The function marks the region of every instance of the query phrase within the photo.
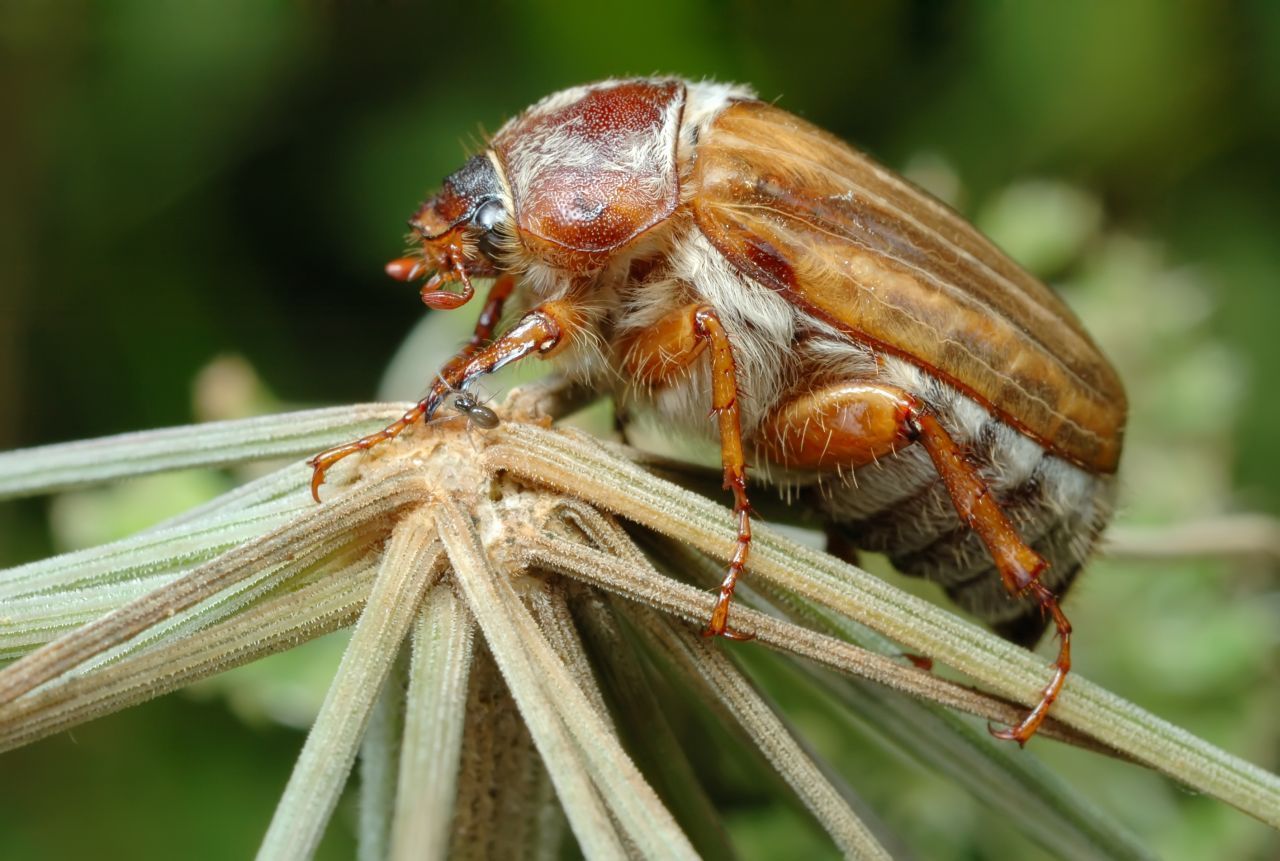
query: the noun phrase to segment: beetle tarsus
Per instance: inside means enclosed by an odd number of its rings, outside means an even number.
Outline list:
[[[435,405],[431,404],[432,397],[437,397],[434,392],[408,411],[399,419],[380,431],[321,452],[306,462],[313,470],[310,486],[313,499],[320,503],[319,492],[328,470],[337,463],[349,456],[369,449],[382,442],[393,439],[416,420],[433,412]]]
[[[499,277],[490,289],[484,307],[469,341],[441,371],[434,382],[432,392],[393,424],[382,430],[359,439],[324,451],[307,461],[312,468],[311,493],[316,502],[320,501],[319,492],[329,468],[346,457],[392,439],[420,417],[428,420],[446,393],[457,387],[445,376],[455,376],[462,371],[468,359],[480,352],[492,338],[506,301],[514,290],[514,279],[510,276]],[[388,264],[388,272],[405,280],[416,276],[417,272],[402,273],[405,262],[414,268],[421,262],[401,259]]]
[[[1018,725],[1004,730],[988,727],[991,734],[997,738],[1015,741],[1022,747],[1035,734],[1048,715],[1050,708],[1060,694],[1071,667],[1070,648],[1071,624],[1061,609],[1057,598],[1052,591],[1037,580],[1033,580],[1026,590],[1029,595],[1037,599],[1042,610],[1048,613],[1053,619],[1060,639],[1058,655],[1053,665],[1056,673],[1041,693],[1041,699]]]
[[[703,630],[702,635],[707,638],[720,637],[736,641],[749,641],[756,638],[753,634],[742,632],[728,626],[728,617],[732,602],[733,594],[733,588],[722,588],[715,607],[712,612],[709,622]]]
[[[746,502],[745,491],[739,496],[738,484],[733,487],[740,500],[735,509],[738,515],[738,535],[736,547],[725,577],[720,586],[719,597],[703,634],[708,637],[719,636],[734,640],[742,641],[754,639],[754,635],[736,631],[728,626],[728,617],[737,583],[744,569],[749,552],[751,539],[750,520],[750,509]]]
[[[437,375],[427,396],[396,421],[381,431],[323,452],[307,462],[313,467],[312,496],[319,502],[319,490],[328,469],[344,458],[396,437],[418,419],[430,420],[449,392],[462,390],[478,377],[495,371],[530,354],[548,354],[564,342],[567,324],[562,322],[573,318],[573,311],[563,302],[549,302],[530,311],[505,335],[481,348],[477,346],[477,339],[466,345]],[[499,309],[505,294],[501,293],[495,298]],[[478,326],[477,337],[488,332]]]

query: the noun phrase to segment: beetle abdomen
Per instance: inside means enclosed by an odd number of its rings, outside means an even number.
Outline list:
[[[844,476],[824,476],[812,491],[814,503],[830,517],[832,525],[858,548],[886,554],[900,572],[938,582],[958,605],[992,625],[999,633],[1024,644],[1034,643],[1047,624],[1034,600],[1017,600],[1007,593],[990,555],[975,531],[960,519],[946,487],[922,446],[914,445]],[[995,498],[1025,541],[1050,563],[1040,578],[1061,597],[1090,555],[1113,510],[1114,477],[1085,470],[1051,453],[963,394],[905,362],[890,358],[885,361],[884,376],[895,385],[911,387],[931,408],[980,470]]]

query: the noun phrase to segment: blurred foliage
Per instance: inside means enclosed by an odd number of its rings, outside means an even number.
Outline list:
[[[1030,266],[1061,285],[1123,369],[1136,410],[1125,462],[1124,517],[1149,523],[1243,508],[1280,511],[1280,404],[1264,381],[1280,377],[1280,206],[1280,5],[1264,2],[907,3],[799,4],[652,1],[644,4],[291,4],[242,1],[64,3],[0,6],[0,347],[0,447],[6,448],[184,422],[220,410],[192,392],[199,372],[223,354],[239,355],[285,403],[365,401],[421,310],[410,290],[383,277],[380,264],[400,251],[404,220],[423,196],[510,114],[552,90],[602,77],[658,71],[742,81],[940,190]],[[256,846],[301,738],[287,731],[233,721],[218,706],[171,698],[0,759],[0,856],[129,854],[136,857],[238,857]],[[1267,767],[1276,768],[1276,573],[1204,563],[1160,567],[1100,563],[1074,597],[1081,668],[1093,678]],[[1172,857],[1263,857],[1275,836],[1220,805],[1191,798],[1138,770],[1039,746]],[[858,743],[844,743],[844,766],[884,818],[936,857],[1030,857],[959,793]],[[179,510],[226,479],[204,476],[88,497],[0,506],[0,565],[24,560],[58,549]],[[779,845],[791,819],[750,805],[751,792],[737,786],[730,820],[741,846]]]

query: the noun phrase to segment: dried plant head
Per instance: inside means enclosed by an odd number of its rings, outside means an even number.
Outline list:
[[[836,703],[843,719],[869,726],[883,744],[940,771],[1052,852],[1064,857],[1146,857],[1142,844],[1026,752],[993,740],[967,715],[1007,723],[1037,699],[1047,672],[1043,660],[869,574],[760,527],[735,627],[755,641],[729,644],[700,637],[735,526],[729,511],[654,474],[646,455],[550,424],[581,401],[573,385],[552,381],[514,392],[490,429],[453,421],[419,428],[333,470],[320,506],[309,501],[307,468],[299,460],[130,539],[1,571],[0,746],[14,748],[341,628],[353,628],[345,653],[262,843],[261,857],[309,857],[359,759],[361,857],[556,857],[570,834],[587,857],[727,857],[734,853],[703,779],[670,720],[672,692],[683,692],[739,734],[844,855],[887,858],[900,841],[866,816],[852,775],[836,780],[739,665],[777,654]],[[386,423],[404,408],[394,404],[332,409],[158,431],[0,455],[0,497],[34,494],[167,469],[302,456]],[[1151,768],[1273,825],[1280,824],[1280,781],[1074,674],[1040,735]],[[903,660],[903,650],[947,666],[973,683],[961,683]]]

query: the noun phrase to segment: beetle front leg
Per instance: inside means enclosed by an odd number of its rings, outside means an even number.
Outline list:
[[[711,412],[718,420],[725,489],[734,493],[734,511],[737,518],[737,542],[704,636],[723,636],[733,639],[751,639],[728,627],[728,617],[736,585],[746,565],[751,543],[750,505],[746,490],[746,471],[738,397],[736,366],[730,342],[715,311],[710,306],[691,304],[662,318],[632,341],[624,361],[631,376],[648,385],[668,383],[686,370],[709,346],[712,373]]]
[[[311,492],[316,501],[327,470],[342,459],[394,438],[419,419],[429,420],[449,392],[463,388],[478,376],[494,372],[528,355],[548,355],[566,343],[569,335],[576,327],[579,316],[571,305],[565,302],[548,302],[533,309],[518,321],[507,333],[483,347],[478,346],[484,335],[482,325],[491,328],[491,322],[478,324],[476,337],[442,368],[433,381],[427,395],[399,419],[380,431],[320,453],[307,462],[313,469]]]
[[[1043,611],[1052,616],[1061,638],[1054,676],[1042,693],[1041,700],[1017,727],[992,734],[1024,744],[1038,729],[1061,690],[1070,666],[1070,625],[1053,592],[1037,579],[1048,563],[1022,540],[1006,515],[992,497],[989,486],[947,431],[918,399],[899,389],[865,381],[851,381],[808,392],[779,406],[765,420],[759,433],[763,453],[774,462],[800,469],[858,468],[916,442],[924,446],[948,491],[957,513],[978,535],[991,556],[1007,590],[1013,595],[1035,597]]]

